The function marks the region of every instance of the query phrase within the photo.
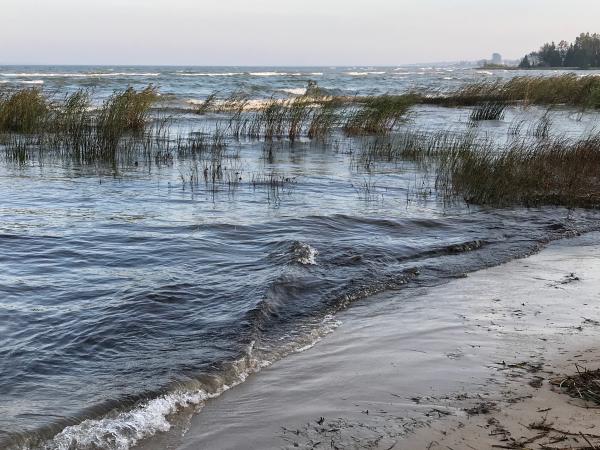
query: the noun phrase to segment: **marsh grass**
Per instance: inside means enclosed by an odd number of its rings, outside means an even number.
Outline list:
[[[495,207],[516,206],[533,207],[547,205],[592,208],[600,208],[600,133],[578,140],[554,137],[547,131],[536,137],[524,136],[509,140],[501,145],[485,136],[479,136],[475,130],[462,133],[447,131],[434,133],[406,130],[387,139],[375,139],[364,145],[353,161],[357,167],[370,171],[378,169],[377,164],[383,164],[405,170],[407,162],[413,162],[422,174],[433,174],[435,191],[445,203],[452,203],[458,200],[469,204],[486,205]]]
[[[596,75],[579,76],[575,74],[564,74],[555,76],[541,76],[537,77],[525,76],[515,77],[507,81],[493,80],[489,81],[485,80],[469,84],[453,91],[432,95],[420,94],[421,103],[453,107],[458,106],[474,106],[486,103],[521,103],[535,105],[565,105],[583,108],[600,108],[600,76]]]
[[[157,89],[151,85],[141,91],[137,91],[132,88],[128,88],[123,91],[116,91],[104,102],[97,116],[96,123],[96,131],[101,151],[113,151],[116,147],[122,137],[129,132],[136,133],[140,133],[144,131],[148,122],[150,109],[153,104],[157,101],[158,97]]]
[[[474,108],[471,112],[470,116],[470,120],[475,122],[480,121],[493,121],[502,120],[504,117],[505,110],[507,106],[504,102],[484,102]]]
[[[229,123],[229,130],[235,139],[246,138],[261,140],[286,139],[293,142],[304,136],[318,137],[330,132],[334,124],[333,103],[319,100],[306,96],[300,96],[290,99],[284,99],[272,98],[266,101],[258,108],[248,108],[247,102],[240,102],[234,107]]]
[[[55,101],[38,89],[25,89],[0,94],[0,146],[8,160],[24,165],[50,152],[84,163],[135,161],[142,157],[156,164],[174,164],[175,157],[190,158],[197,165],[182,172],[183,186],[195,190],[202,184],[213,195],[222,188],[231,191],[244,182],[254,189],[267,189],[268,199],[276,202],[296,183],[294,179],[274,171],[257,174],[244,180],[235,155],[228,149],[235,139],[246,138],[264,140],[267,145],[280,141],[290,145],[302,138],[325,140],[337,132],[345,147],[358,142],[360,148],[351,156],[355,167],[370,173],[380,163],[397,165],[409,162],[424,172],[435,172],[435,187],[443,198],[460,198],[469,203],[496,206],[521,205],[558,205],[600,208],[600,135],[576,141],[552,137],[550,110],[524,133],[525,120],[510,126],[508,143],[500,146],[478,135],[475,128],[459,133],[448,131],[434,133],[410,130],[400,127],[414,105],[432,100],[413,95],[346,98],[301,96],[286,99],[272,98],[256,106],[245,96],[237,94],[222,101],[212,96],[202,110],[228,113],[224,118],[219,117],[207,130],[182,134],[173,139],[170,133],[170,119],[153,116],[152,109],[159,98],[155,87],[149,86],[141,90],[128,89],[115,92],[95,110],[89,91],[78,91]],[[443,99],[442,105],[475,105],[471,120],[496,120],[503,116],[506,106],[514,101],[540,103],[572,100],[570,104],[588,105],[597,91],[597,77],[560,76],[551,78],[515,79],[504,82],[483,82],[462,88],[457,95]],[[376,186],[368,183],[359,188],[366,193],[377,192]],[[271,160],[274,145],[268,145]]]
[[[307,130],[307,137],[311,139],[321,140],[325,140],[332,134],[334,130],[339,124],[344,114],[343,110],[344,106],[344,102],[334,98],[324,100],[320,104],[320,108],[315,109],[311,115]]]
[[[287,194],[287,195],[291,194],[293,187],[297,181],[296,177],[291,176],[280,173],[275,170],[269,170],[265,172],[252,174],[251,180],[251,184],[254,190],[263,189],[266,191],[268,202],[278,204],[281,202],[283,195]]]
[[[202,115],[212,111],[216,111],[217,97],[218,93],[215,92],[207,96],[207,97],[202,103],[198,105],[195,111],[198,114]]]
[[[48,121],[51,108],[49,100],[43,93],[41,89],[35,88],[29,88],[11,92],[7,92],[0,94],[0,131],[3,132],[31,133],[38,132],[44,129]]]
[[[522,205],[526,206],[555,205],[574,207],[596,208],[600,206],[600,136],[596,135],[577,141],[572,141],[558,138],[549,140],[512,142],[505,148],[499,150],[486,147],[471,147],[459,153],[444,155],[440,160],[438,187],[442,189],[446,195],[459,196],[469,203],[497,206]]]
[[[132,152],[138,149],[148,149],[150,142],[149,134],[154,134],[156,139],[166,131],[150,131],[150,109],[159,97],[155,87],[150,86],[137,92],[132,87],[122,91],[116,91],[97,110],[93,109],[89,91],[80,90],[67,95],[61,100],[55,100],[40,89],[23,89],[3,94],[0,98],[0,131],[5,135],[3,144],[5,156],[10,160],[23,161],[31,159],[35,154],[40,157],[47,153],[71,157],[81,161],[91,161],[99,159],[115,158],[117,152],[123,153]],[[29,136],[35,136],[34,144]]]
[[[361,145],[361,151],[355,156],[359,166],[369,170],[379,163],[392,163],[396,164],[408,161],[421,165],[424,169],[436,162],[446,158],[450,158],[471,150],[491,147],[492,143],[487,139],[479,137],[475,131],[463,132],[455,132],[447,130],[432,133],[425,131],[408,129],[390,136],[377,137]]]
[[[343,128],[346,133],[351,136],[372,135],[385,134],[391,132],[400,121],[404,119],[410,108],[419,100],[411,95],[402,95],[398,96],[386,95],[363,98],[357,101],[357,107],[352,109],[345,121]]]
[[[532,125],[528,133],[539,139],[545,139],[549,138],[551,132],[552,124],[552,120],[550,117],[548,110],[543,116]]]

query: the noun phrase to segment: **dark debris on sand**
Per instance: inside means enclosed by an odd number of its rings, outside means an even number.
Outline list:
[[[558,386],[567,394],[575,398],[579,398],[583,400],[600,404],[600,369],[596,370],[589,370],[576,366],[577,370],[577,374],[563,378],[552,380],[553,384]]]

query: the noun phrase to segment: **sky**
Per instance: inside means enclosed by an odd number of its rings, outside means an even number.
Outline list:
[[[600,0],[182,0],[2,0],[0,20],[0,64],[217,65],[293,65],[300,66],[323,65],[386,65],[483,59],[498,51],[506,58],[517,59],[547,41],[572,40],[582,32],[600,32]]]

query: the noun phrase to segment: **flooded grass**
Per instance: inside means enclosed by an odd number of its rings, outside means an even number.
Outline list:
[[[355,168],[370,173],[378,164],[410,162],[424,172],[436,172],[435,187],[442,197],[460,198],[467,203],[496,206],[519,205],[557,205],[594,208],[600,206],[600,134],[577,141],[551,137],[552,122],[548,111],[536,122],[531,122],[525,134],[526,121],[510,124],[508,142],[500,146],[484,136],[479,136],[475,128],[461,132],[445,131],[433,133],[400,128],[412,107],[423,100],[415,95],[390,96],[386,95],[356,98],[300,96],[284,99],[271,98],[257,107],[246,96],[234,95],[224,101],[210,95],[202,106],[202,113],[225,112],[225,118],[210,119],[205,130],[172,135],[170,117],[154,117],[151,110],[160,96],[152,85],[142,90],[128,89],[116,91],[95,110],[88,91],[77,91],[56,102],[38,89],[24,89],[2,95],[0,103],[0,143],[6,159],[22,165],[51,153],[83,163],[152,161],[156,165],[172,164],[175,157],[192,158],[200,164],[196,169],[186,173],[184,185],[194,187],[202,180],[213,189],[219,184],[236,185],[241,181],[240,173],[226,150],[230,141],[243,138],[268,142],[282,140],[292,144],[300,138],[325,140],[335,133],[360,147],[352,159]],[[451,97],[456,104],[477,104],[470,116],[472,122],[502,119],[509,99],[518,99],[531,102],[566,101],[568,94],[574,104],[584,104],[583,93],[593,91],[599,78],[564,75],[558,77],[515,79],[505,82],[483,82],[462,87],[458,96]],[[268,186],[278,193],[291,183],[290,178],[273,174],[248,180],[253,187]],[[269,159],[273,158],[273,147],[269,145]],[[370,193],[374,189],[360,189]]]
[[[537,77],[527,76],[515,77],[507,81],[494,80],[490,81],[486,80],[466,85],[454,91],[431,95],[427,93],[421,94],[421,103],[453,107],[458,106],[475,106],[487,103],[513,103],[517,102],[534,105],[566,105],[575,107],[596,109],[600,107],[600,76],[595,75],[579,76],[574,73],[554,76],[541,76]]]
[[[371,135],[385,134],[391,132],[399,122],[405,118],[410,108],[416,104],[417,98],[410,95],[393,96],[387,95],[369,97],[358,100],[358,107],[352,110],[346,119],[343,127],[345,132],[350,136]]]
[[[23,89],[4,95],[0,101],[0,130],[3,134],[2,144],[6,158],[10,160],[24,161],[32,158],[34,152],[39,157],[46,153],[90,161],[101,159],[114,158],[117,152],[125,153],[140,148],[147,148],[149,144],[150,122],[150,109],[159,97],[155,87],[149,86],[139,92],[132,88],[121,91],[116,91],[97,109],[93,109],[89,91],[80,90],[65,96],[61,101],[55,101],[38,89]]]
[[[495,206],[521,205],[530,207],[545,205],[558,205],[570,207],[596,208],[600,206],[600,136],[591,136],[583,140],[573,141],[559,138],[534,142],[525,140],[511,143],[505,148],[497,149],[489,147],[476,146],[464,149],[460,152],[446,153],[441,157],[437,185],[448,195],[461,197],[468,203]]]
[[[32,133],[41,131],[46,125],[49,118],[50,110],[50,104],[48,99],[39,88],[29,88],[11,92],[7,92],[0,94],[0,132]]]
[[[504,117],[504,113],[507,106],[505,103],[499,102],[485,102],[480,105],[476,106],[472,111],[470,115],[470,120],[475,122],[479,121],[498,120],[502,120]]]

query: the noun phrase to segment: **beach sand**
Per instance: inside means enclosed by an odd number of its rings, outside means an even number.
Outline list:
[[[591,233],[580,237],[554,242],[534,256],[470,274],[439,286],[408,288],[370,298],[339,314],[340,326],[310,349],[279,361],[217,398],[206,403],[201,411],[178,426],[176,432],[167,433],[142,446],[148,449],[268,449],[272,448],[403,449],[572,448],[600,448],[600,412],[561,392],[551,381],[576,372],[576,364],[591,369],[600,368],[600,248],[600,233]]]

